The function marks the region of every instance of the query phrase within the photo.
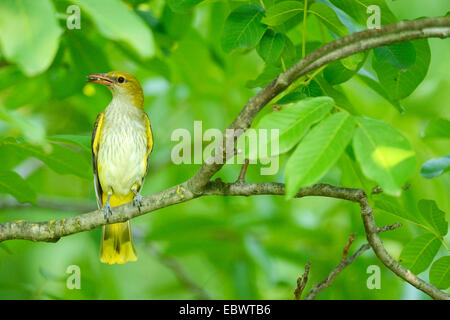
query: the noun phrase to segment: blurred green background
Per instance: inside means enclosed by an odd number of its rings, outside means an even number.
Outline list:
[[[40,0],[27,2],[25,8],[10,10],[12,5],[7,1],[0,3],[0,30],[10,31],[0,35],[0,139],[19,138],[40,150],[54,150],[56,142],[74,142],[70,135],[85,136],[65,155],[75,163],[75,174],[67,174],[68,169],[42,162],[29,154],[13,151],[6,143],[0,144],[1,169],[17,171],[37,194],[37,205],[20,205],[11,195],[0,194],[0,222],[17,220],[40,221],[69,217],[96,209],[89,150],[85,149],[97,114],[107,106],[112,96],[105,87],[85,83],[86,74],[120,70],[132,73],[141,81],[145,95],[145,110],[150,116],[155,142],[148,175],[142,194],[147,195],[185,181],[197,171],[200,165],[174,165],[170,159],[171,150],[176,143],[171,141],[171,132],[180,127],[193,132],[193,120],[203,120],[203,129],[217,128],[222,130],[232,122],[244,105],[259,89],[248,89],[245,84],[262,72],[265,63],[254,50],[238,50],[226,55],[219,44],[224,20],[232,9],[249,1],[205,1],[186,11],[175,12],[176,2],[131,0],[127,1],[82,1]],[[139,260],[125,265],[103,265],[99,261],[100,228],[66,237],[55,243],[35,243],[19,240],[0,243],[0,299],[192,299],[209,297],[215,299],[292,299],[297,277],[303,272],[307,260],[312,262],[307,291],[314,284],[324,279],[339,262],[349,234],[357,232],[351,253],[366,241],[358,205],[335,199],[307,198],[287,201],[279,196],[257,196],[253,197],[205,197],[145,215],[132,220]],[[431,62],[426,78],[413,94],[401,102],[407,111],[401,114],[356,77],[340,86],[358,112],[387,122],[401,130],[411,143],[417,155],[418,166],[406,195],[412,204],[423,198],[435,200],[440,210],[450,213],[450,178],[447,173],[430,181],[419,176],[420,166],[428,159],[444,156],[450,148],[449,140],[421,137],[426,125],[437,117],[450,118],[450,76],[449,41],[430,38]],[[372,251],[367,251],[337,277],[332,287],[319,294],[319,299],[428,299],[425,295],[403,282],[377,260]],[[387,2],[393,13],[400,19],[441,16],[450,10],[448,0],[400,0]],[[402,248],[420,229],[406,223],[401,229],[381,234],[387,249],[397,259]],[[339,161],[322,180],[347,187],[360,187],[360,181],[351,181]],[[283,181],[283,155],[280,172],[274,176],[260,176],[258,164],[248,167],[247,182]],[[81,29],[68,30],[66,8],[77,3],[81,8]],[[66,268],[75,264],[81,269],[81,290],[68,290]],[[369,265],[378,265],[381,269],[381,290],[369,290],[366,285]],[[227,165],[216,175],[226,181],[234,181],[239,173],[240,165]],[[11,21],[20,21],[24,16],[32,27],[25,33],[17,23],[15,35],[5,25]],[[375,211],[378,226],[400,221],[389,215]],[[299,25],[289,32],[295,46],[301,44],[302,32]],[[307,41],[321,40],[320,32],[313,29],[316,21],[312,19]],[[429,274],[425,272],[419,276],[426,280]]]

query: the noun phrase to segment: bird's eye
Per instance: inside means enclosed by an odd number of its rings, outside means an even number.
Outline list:
[[[118,80],[119,83],[123,83],[125,81],[124,77],[119,77]]]

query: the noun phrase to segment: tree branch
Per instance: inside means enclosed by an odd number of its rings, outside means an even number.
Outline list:
[[[331,286],[334,280],[337,276],[343,270],[360,256],[366,250],[370,249],[370,245],[368,243],[364,244],[349,258],[347,258],[350,247],[355,239],[356,232],[350,235],[350,236],[342,252],[342,257],[341,261],[330,273],[326,279],[320,282],[313,287],[309,292],[305,299],[306,300],[313,300],[317,295],[320,292]],[[300,300],[301,293],[305,287],[308,280],[304,275],[299,277],[297,281],[297,287],[294,292],[296,300]],[[403,225],[400,223],[395,223],[395,224],[382,227],[383,228],[378,228],[378,232],[383,232],[393,230],[398,228]],[[309,273],[310,262],[307,262],[305,270],[305,274]],[[300,291],[300,295],[296,294]],[[303,278],[303,280],[299,281]]]
[[[20,239],[55,242],[61,237],[88,230],[110,223],[122,222],[158,209],[190,200],[204,195],[243,196],[264,194],[279,195],[284,194],[284,185],[279,183],[237,183],[227,184],[217,180],[211,183],[212,176],[221,169],[226,159],[226,151],[223,147],[231,138],[235,143],[236,138],[225,133],[223,143],[219,145],[216,158],[223,161],[206,161],[194,176],[186,182],[143,198],[143,206],[139,210],[131,204],[113,208],[111,218],[107,221],[102,210],[97,210],[71,218],[38,222],[15,221],[0,224],[0,241]],[[313,70],[356,53],[382,46],[404,41],[432,37],[445,38],[450,35],[450,18],[433,18],[410,21],[404,21],[376,29],[359,32],[336,40],[312,52],[277,77],[249,101],[228,129],[241,129],[240,134],[249,128],[257,113],[276,96],[292,84],[295,80]],[[359,203],[368,240],[379,259],[396,274],[435,299],[450,299],[450,296],[418,278],[400,265],[387,253],[378,234],[371,207],[368,204],[367,196],[363,190],[337,187],[323,184],[320,184],[300,189],[296,197],[313,196],[322,196],[343,199]]]
[[[0,224],[0,242],[7,240],[20,239],[35,241],[41,241],[56,242],[59,238],[84,231],[88,231],[108,223],[124,222],[135,217],[172,205],[188,201],[201,196],[217,195],[222,196],[278,195],[284,195],[285,191],[284,184],[280,183],[244,183],[240,182],[232,183],[224,183],[219,179],[208,183],[203,189],[202,193],[195,195],[187,189],[186,183],[181,184],[143,198],[143,202],[140,211],[130,203],[120,206],[112,208],[112,215],[107,222],[103,210],[97,210],[77,216],[65,219],[53,220],[42,222],[28,222],[24,220],[13,221]],[[364,194],[363,190],[335,187],[324,184],[319,184],[300,189],[296,197],[315,196],[321,196],[345,199],[358,202],[358,195]]]
[[[445,300],[450,300],[450,295],[438,289],[434,286],[420,279],[409,270],[400,265],[386,250],[381,239],[378,234],[378,228],[376,225],[373,214],[373,209],[369,206],[367,197],[366,196],[360,199],[361,214],[364,224],[367,239],[376,255],[383,264],[397,275],[418,289],[424,292],[434,299]]]
[[[344,257],[342,259],[338,266],[333,269],[326,279],[319,283],[314,286],[310,291],[305,299],[306,300],[313,300],[319,292],[323,291],[331,285],[338,274],[349,265],[360,255],[367,250],[370,249],[370,245],[366,243],[359,248],[355,254],[348,258]],[[349,240],[348,245],[352,244]]]
[[[245,177],[249,164],[249,160],[247,159],[245,159],[245,161],[243,165],[242,166],[237,182],[245,182]]]
[[[295,300],[300,300],[304,289],[306,286],[308,279],[311,263],[312,262],[308,261],[305,267],[305,270],[303,274],[299,276],[299,277],[297,280],[297,286],[294,292],[294,296]]]
[[[369,244],[365,244],[360,247],[350,258],[347,258],[349,249],[353,242],[356,234],[354,233],[349,236],[349,239],[343,250],[343,253],[341,261],[338,266],[335,267],[327,277],[327,278],[322,281],[314,286],[310,291],[305,299],[306,300],[313,300],[319,292],[323,291],[331,285],[338,274],[349,265],[360,255],[367,250],[371,248]],[[402,226],[399,222],[394,224],[378,228],[378,233],[382,232],[389,231],[396,229]],[[309,268],[310,262],[308,262],[307,267],[309,273]],[[306,283],[302,283],[303,289],[306,285]],[[299,287],[298,283],[295,293]]]
[[[363,190],[333,186],[326,184],[318,184],[300,189],[296,196],[298,198],[309,196],[321,196],[342,199],[359,203],[368,241],[379,259],[391,270],[400,277],[422,291],[436,299],[450,299],[450,295],[437,289],[432,285],[422,280],[401,265],[390,256],[384,247],[378,233],[388,228],[378,228],[373,217],[373,211],[368,202],[367,196]],[[45,241],[56,242],[60,237],[79,232],[93,229],[95,227],[106,223],[102,210],[98,210],[71,218],[34,223],[23,221],[9,222],[0,224],[0,241],[15,239],[23,239],[37,241]],[[123,222],[133,217],[171,205],[189,200],[201,196],[185,192],[182,184],[145,198],[141,213],[130,204],[113,208],[113,213],[110,219],[110,223]],[[214,195],[221,196],[281,195],[285,194],[284,184],[278,183],[224,183],[219,178],[205,186],[201,195],[206,196]]]
[[[300,77],[313,70],[335,61],[342,59],[354,54],[372,49],[377,47],[410,40],[433,37],[444,38],[449,37],[450,33],[450,18],[431,18],[409,21],[402,21],[394,24],[383,26],[379,29],[373,29],[355,33],[339,39],[327,44],[312,52],[277,77],[264,88],[259,93],[249,100],[243,109],[228,129],[242,129],[242,133],[249,128],[254,118],[263,107]],[[212,163],[207,160],[195,175],[188,182],[188,186],[193,193],[201,193],[202,188],[223,165],[224,161]],[[223,148],[218,148],[217,153],[222,155],[222,160],[226,159],[225,150]],[[228,137],[225,133],[223,144],[233,137]]]

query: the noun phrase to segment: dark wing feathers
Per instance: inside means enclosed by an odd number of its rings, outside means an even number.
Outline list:
[[[149,166],[149,161],[151,153],[153,149],[153,143],[154,145],[150,121],[148,116],[144,111],[144,114],[146,122],[147,143],[147,155],[146,162],[147,160],[146,167],[146,171],[145,176],[147,175]]]
[[[104,112],[101,112],[97,117],[95,122],[93,131],[92,136],[91,144],[93,159],[94,184],[96,193],[98,207],[101,208],[103,207],[102,196],[103,192],[101,187],[98,175],[97,160],[98,155],[99,143],[104,116]]]
[[[141,184],[138,191],[139,192],[143,185],[145,180],[145,178],[148,172],[150,155],[153,149],[153,138],[150,121],[148,115],[144,112],[145,123],[146,125],[147,143],[147,147],[146,166],[146,171],[144,176],[142,179]]]

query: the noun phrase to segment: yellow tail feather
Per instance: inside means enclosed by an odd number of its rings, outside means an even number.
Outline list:
[[[137,256],[133,241],[131,231],[131,226],[130,221],[125,221],[127,222],[111,224],[103,226],[100,254],[100,258],[101,262],[111,264],[122,264],[131,261],[137,261]],[[113,195],[110,200],[110,203],[112,207],[127,203],[133,199],[133,193],[129,196],[123,197],[117,197]],[[108,198],[104,194],[103,199]]]

